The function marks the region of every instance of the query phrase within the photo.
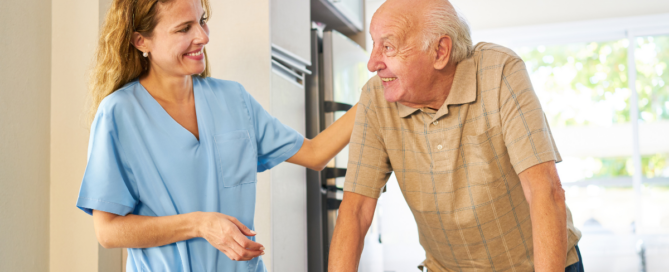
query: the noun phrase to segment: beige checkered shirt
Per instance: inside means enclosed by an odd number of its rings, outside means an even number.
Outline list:
[[[509,49],[490,43],[477,44],[473,56],[458,64],[451,91],[443,106],[437,111],[426,108],[416,109],[397,103],[389,103],[384,99],[382,83],[378,77],[371,78],[363,88],[350,145],[348,168],[344,190],[371,197],[378,198],[392,171],[396,174],[399,185],[417,223],[421,244],[426,252],[425,265],[432,271],[533,271],[533,243],[529,207],[524,195],[518,174],[527,168],[546,161],[561,161],[539,101],[533,89],[523,61]],[[566,266],[579,261],[574,247],[582,235],[573,225],[570,213],[568,209],[568,252]]]

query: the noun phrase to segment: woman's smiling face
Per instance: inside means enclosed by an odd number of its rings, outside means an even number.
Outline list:
[[[155,69],[166,75],[173,76],[182,76],[198,74],[202,73],[205,69],[206,65],[203,51],[205,46],[209,41],[209,30],[207,24],[207,15],[204,11],[200,0],[176,0],[169,3],[156,6],[158,9],[156,14],[158,22],[153,32],[150,37],[144,37],[147,50],[150,55],[151,69]]]

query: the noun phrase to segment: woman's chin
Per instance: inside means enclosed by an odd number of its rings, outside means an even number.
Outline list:
[[[200,67],[194,67],[190,69],[188,69],[188,74],[193,75],[198,75],[204,72],[206,67],[203,65]]]

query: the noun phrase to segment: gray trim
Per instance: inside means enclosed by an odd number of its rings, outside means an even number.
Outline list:
[[[574,186],[582,187],[586,187],[592,185],[607,187],[633,187],[634,183],[632,177],[615,177],[611,178],[599,178],[583,180],[578,181],[574,182],[566,182],[562,183],[563,187]],[[641,183],[653,186],[669,186],[669,177],[657,177],[653,178],[643,178]]]
[[[283,65],[296,70],[305,74],[311,75],[311,71],[309,71],[306,67],[311,65],[311,61],[307,61],[292,53],[272,43],[271,48],[271,52],[272,60],[275,61],[281,62]]]

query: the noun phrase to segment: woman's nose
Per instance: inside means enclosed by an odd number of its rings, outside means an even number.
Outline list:
[[[202,25],[197,29],[199,30],[197,34],[196,40],[195,42],[199,44],[208,44],[209,40],[209,35],[208,30],[206,25],[202,26]]]

